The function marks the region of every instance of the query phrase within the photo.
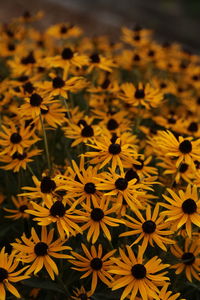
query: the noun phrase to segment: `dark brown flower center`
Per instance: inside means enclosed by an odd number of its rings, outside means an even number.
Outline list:
[[[190,153],[192,150],[192,145],[190,141],[188,140],[184,140],[184,141],[180,143],[179,148],[180,152],[184,154]]]
[[[149,58],[150,57],[154,57],[155,55],[155,51],[153,50],[149,50],[148,53]]]
[[[197,205],[195,201],[193,199],[189,198],[183,202],[182,205],[182,209],[185,214],[192,214],[196,212],[197,210]]]
[[[137,279],[141,279],[145,278],[146,274],[146,269],[144,265],[142,264],[136,264],[132,267],[131,272],[134,278],[135,277]]]
[[[22,140],[22,138],[20,134],[18,133],[13,133],[10,138],[10,140],[13,144],[17,144],[21,142]]]
[[[69,48],[64,48],[61,54],[61,55],[64,60],[68,60],[72,59],[74,55],[73,51]]]
[[[134,38],[135,41],[140,41],[141,39],[140,35],[136,35]]]
[[[14,51],[16,48],[17,47],[13,44],[8,44],[7,48],[8,48],[9,51]]]
[[[133,57],[133,61],[140,61],[141,59],[139,55],[137,54],[136,53]]]
[[[101,221],[103,218],[104,217],[104,213],[102,209],[98,208],[94,208],[91,212],[91,216],[92,220],[96,221],[97,222]]]
[[[100,62],[100,58],[98,54],[96,53],[95,53],[91,55],[90,58],[91,62],[94,63],[99,63]]]
[[[188,131],[193,132],[197,132],[198,130],[198,123],[194,122],[191,122],[189,126],[188,127]]]
[[[185,163],[183,163],[180,165],[179,172],[181,173],[185,173],[188,169],[189,165]]]
[[[112,143],[109,147],[108,151],[109,151],[110,154],[115,155],[119,154],[121,151],[121,146],[118,144]]]
[[[185,252],[182,256],[181,258],[183,263],[186,265],[192,265],[195,261],[195,257],[193,253],[189,252]]]
[[[43,242],[40,242],[36,244],[34,248],[34,251],[37,256],[43,256],[47,255],[48,246],[47,244]]]
[[[171,117],[167,119],[168,123],[171,124],[175,124],[176,123],[176,119],[172,117]]]
[[[39,94],[35,93],[31,95],[30,100],[30,105],[34,107],[36,107],[40,106],[43,100],[41,96]]]
[[[86,125],[82,130],[81,133],[82,137],[92,137],[94,135],[94,131],[92,127],[90,125]]]
[[[156,226],[155,222],[152,221],[152,220],[148,220],[146,221],[142,224],[142,228],[145,233],[150,234],[154,232],[155,232],[156,228]]]
[[[94,183],[90,182],[88,183],[86,183],[84,187],[84,191],[88,194],[94,194],[96,192],[96,188]]]
[[[142,159],[138,159],[138,162],[140,162],[140,166],[139,164],[133,164],[134,168],[138,170],[142,170],[144,165],[144,161]]]
[[[0,283],[1,283],[6,279],[8,278],[8,271],[6,269],[2,268],[0,268]]]
[[[109,119],[109,121],[107,123],[107,129],[110,130],[114,130],[118,128],[119,126],[118,122],[114,119],[113,118]]]
[[[145,95],[144,89],[137,89],[135,92],[135,98],[138,99],[144,99]]]
[[[137,173],[137,172],[132,169],[130,169],[126,171],[125,178],[127,181],[131,181],[132,179],[136,179],[137,180],[136,183],[139,182],[140,179]]]
[[[63,34],[67,33],[68,29],[65,25],[62,25],[60,29],[60,33]]]
[[[59,77],[55,77],[52,82],[53,86],[53,88],[56,88],[54,89],[58,88],[62,88],[65,84],[64,80],[63,79]]]
[[[102,260],[99,258],[93,258],[90,263],[90,265],[92,269],[97,271],[101,269],[103,265]]]
[[[35,89],[32,83],[30,82],[28,82],[23,85],[24,92],[28,92],[26,93],[32,94]]]
[[[54,189],[55,191],[56,186],[55,182],[53,181],[55,180],[53,180],[46,176],[47,177],[43,177],[41,181],[40,188],[41,192],[44,193],[51,193]]]
[[[163,82],[160,83],[160,88],[163,89],[167,87],[167,84]]]
[[[25,65],[30,64],[34,64],[36,61],[32,52],[29,54],[29,55],[21,59],[21,63]]]
[[[55,217],[63,217],[65,215],[65,211],[66,211],[65,207],[61,201],[57,201],[51,206],[50,210],[50,214]]]
[[[25,210],[29,208],[28,207],[27,205],[22,205],[19,207],[19,211],[22,213],[24,213]]]
[[[128,185],[128,180],[125,178],[119,178],[115,181],[115,185],[116,189],[121,190],[122,191],[126,189]]]

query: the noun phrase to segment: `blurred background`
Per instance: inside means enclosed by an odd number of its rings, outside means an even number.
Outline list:
[[[22,15],[24,11],[28,11],[32,13],[42,10],[46,13],[44,20],[40,21],[40,27],[44,28],[48,25],[65,21],[69,21],[73,24],[79,24],[84,28],[88,35],[104,34],[108,34],[115,39],[119,34],[119,28],[123,25],[131,27],[136,23],[145,27],[154,29],[158,39],[164,42],[178,41],[196,52],[200,49],[200,39],[199,35],[200,23],[200,0],[113,0],[25,0],[0,0],[0,22],[9,22],[10,18]]]

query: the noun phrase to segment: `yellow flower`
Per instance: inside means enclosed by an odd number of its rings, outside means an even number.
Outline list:
[[[78,232],[82,234],[82,230],[77,223],[85,220],[85,218],[79,214],[79,211],[74,209],[74,204],[71,200],[67,199],[65,204],[61,201],[53,198],[49,198],[45,203],[45,205],[39,205],[33,201],[31,202],[33,209],[26,210],[26,212],[32,215],[37,216],[33,219],[38,222],[38,225],[42,226],[46,226],[51,224],[56,223],[59,234],[62,240],[64,240],[67,234],[68,239],[71,235],[75,236]]]
[[[145,251],[148,245],[154,246],[153,242],[155,242],[162,250],[167,251],[165,244],[171,244],[175,243],[174,241],[170,239],[165,237],[166,235],[168,236],[173,234],[173,231],[169,230],[163,230],[166,229],[171,225],[168,223],[164,223],[164,216],[159,216],[159,206],[158,203],[155,207],[154,211],[151,213],[151,209],[149,205],[147,206],[146,211],[146,218],[142,216],[142,215],[139,211],[135,211],[135,213],[139,221],[135,219],[128,215],[124,215],[127,217],[129,221],[125,221],[126,226],[132,229],[133,230],[125,232],[119,235],[122,237],[127,236],[139,235],[137,239],[133,242],[131,246],[138,243],[142,238],[144,240],[143,241],[141,246],[143,250],[144,251]]]
[[[126,246],[128,257],[122,249],[119,249],[120,257],[118,258],[111,258],[111,261],[115,264],[110,268],[109,273],[118,275],[112,283],[112,291],[123,287],[124,290],[119,300],[125,299],[129,294],[131,300],[134,300],[138,292],[141,296],[143,300],[148,300],[149,296],[153,297],[155,299],[159,299],[158,296],[159,291],[157,285],[163,285],[169,278],[165,276],[166,272],[158,273],[169,266],[168,264],[162,264],[161,259],[155,256],[145,263],[143,261],[143,250],[139,247],[137,258],[134,253],[129,246]]]
[[[199,229],[200,225],[200,200],[198,197],[198,193],[197,188],[194,184],[194,186],[188,185],[185,192],[183,190],[179,190],[177,194],[172,190],[171,189],[167,189],[167,190],[171,196],[171,199],[169,196],[163,195],[164,198],[169,204],[164,203],[160,203],[160,205],[168,209],[160,213],[169,217],[165,220],[168,222],[173,222],[172,225],[172,230],[176,230],[180,229],[185,223],[186,228],[186,232],[190,238],[192,233],[191,223],[195,224]]]
[[[38,138],[33,136],[34,131],[27,127],[25,129],[23,125],[18,126],[12,122],[9,122],[9,127],[8,127],[4,125],[1,126],[2,130],[0,133],[0,141],[1,145],[3,148],[1,152],[1,155],[8,154],[12,156],[15,153],[19,153],[20,155],[24,155],[23,154],[24,149],[29,147],[34,144],[40,139]]]
[[[120,225],[120,223],[124,225],[124,221],[110,216],[109,215],[116,212],[116,207],[114,204],[113,206],[109,208],[110,199],[107,197],[102,197],[100,201],[99,200],[100,204],[95,198],[93,201],[93,206],[91,207],[83,203],[82,202],[82,206],[85,211],[81,211],[78,213],[86,218],[87,219],[83,222],[85,223],[81,228],[83,231],[89,228],[87,236],[88,243],[92,238],[92,244],[94,244],[97,240],[99,238],[100,230],[102,230],[104,234],[109,241],[111,241],[112,237],[109,230],[107,226],[115,227]]]
[[[200,275],[199,277],[200,267],[200,249],[199,244],[197,244],[195,240],[193,241],[190,239],[186,238],[185,241],[184,248],[184,252],[177,244],[171,247],[171,250],[172,254],[180,260],[180,262],[172,266],[170,267],[177,270],[174,272],[177,274],[183,273],[181,272],[185,271],[186,278],[191,282],[192,282],[192,278],[193,276],[196,280],[200,281]]]
[[[98,250],[93,244],[91,247],[90,252],[87,247],[82,243],[81,245],[84,252],[84,257],[79,254],[73,251],[71,253],[75,259],[75,260],[71,261],[71,263],[78,267],[72,267],[72,269],[85,273],[81,276],[81,279],[89,276],[92,274],[91,290],[91,294],[94,293],[98,283],[98,279],[99,279],[103,282],[104,282],[109,288],[112,280],[113,280],[112,276],[108,273],[109,268],[112,263],[109,259],[116,251],[117,250],[113,250],[104,255],[102,254],[103,250],[102,246],[100,243],[98,246]]]
[[[20,218],[29,218],[29,214],[25,212],[25,210],[33,208],[30,202],[27,197],[22,197],[18,196],[18,198],[15,198],[13,195],[11,198],[14,205],[15,205],[16,209],[12,209],[4,208],[4,210],[10,213],[12,213],[13,214],[5,217],[8,218],[16,220]]]
[[[140,82],[138,86],[136,87],[131,83],[126,82],[128,83],[123,83],[120,88],[121,90],[118,95],[119,98],[123,100],[128,104],[132,106],[143,106],[147,109],[154,108],[160,105],[161,105],[161,101],[163,100],[163,95],[161,91],[157,88],[155,88],[148,83],[145,85]]]
[[[24,234],[21,238],[23,242],[19,241],[11,244],[17,252],[15,255],[18,259],[24,263],[33,263],[28,268],[25,274],[31,274],[33,271],[35,276],[44,266],[53,281],[55,278],[55,273],[57,276],[59,272],[57,266],[54,261],[51,257],[69,259],[73,258],[69,255],[61,253],[56,253],[64,250],[71,250],[70,246],[63,246],[64,242],[59,239],[53,242],[54,229],[52,229],[48,232],[45,226],[43,226],[41,232],[41,240],[38,236],[34,228],[32,228],[31,233],[31,238],[28,239]]]
[[[19,266],[19,262],[16,258],[15,260],[15,256],[14,251],[9,257],[7,253],[5,253],[5,248],[2,248],[0,252],[0,299],[2,300],[6,300],[6,295],[5,288],[18,298],[20,298],[20,295],[17,290],[12,284],[12,283],[21,281],[22,280],[29,278],[29,276],[20,274],[28,267],[25,267],[17,271],[14,270]]]

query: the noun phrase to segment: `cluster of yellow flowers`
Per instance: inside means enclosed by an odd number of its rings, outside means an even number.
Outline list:
[[[32,16],[27,11],[23,16],[0,26],[0,176],[1,180],[0,191],[1,214],[0,229],[0,300],[6,300],[6,290],[20,299],[19,289],[23,299],[62,299],[87,300],[92,299],[171,300],[182,299],[199,300],[200,263],[200,56],[194,54],[175,43],[159,43],[154,40],[152,31],[136,25],[133,29],[122,28],[120,39],[114,43],[105,36],[90,38],[85,35],[80,27],[65,23],[54,25],[43,31],[36,30],[31,24],[41,18],[41,13]],[[13,286],[18,281],[18,290]]]

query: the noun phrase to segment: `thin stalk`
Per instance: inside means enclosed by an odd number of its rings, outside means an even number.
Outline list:
[[[42,128],[44,140],[44,143],[46,155],[48,168],[50,173],[51,173],[51,165],[49,151],[47,137],[46,132],[44,126],[44,125],[41,114],[40,115],[40,120]]]
[[[70,113],[68,104],[66,99],[64,99],[64,102],[66,109],[68,117],[68,119],[71,119],[71,114]]]
[[[36,176],[35,175],[31,167],[27,164],[27,168],[30,172],[32,175],[32,176]]]

